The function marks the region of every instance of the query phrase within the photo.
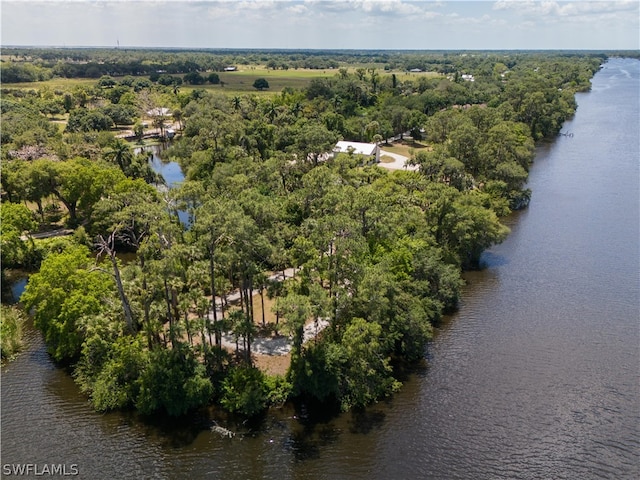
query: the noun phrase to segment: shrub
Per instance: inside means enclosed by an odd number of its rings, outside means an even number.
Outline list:
[[[241,366],[233,368],[223,382],[222,387],[222,396],[220,402],[222,406],[230,412],[239,413],[251,417],[263,411],[267,405],[267,395],[264,375],[261,371],[254,367]]]
[[[115,343],[110,346],[110,358],[98,374],[92,387],[91,401],[95,409],[99,411],[105,411],[132,406],[139,393],[140,383],[139,379],[148,362],[148,353],[144,346],[145,342],[142,336],[134,337],[119,337]]]
[[[265,385],[267,392],[267,401],[269,405],[276,406],[282,406],[289,398],[292,391],[292,384],[284,377],[279,375],[271,376],[267,375],[265,378]]]
[[[0,353],[3,360],[11,359],[22,347],[22,327],[24,323],[24,316],[21,310],[16,307],[10,307],[5,305],[1,305],[0,326]]]
[[[198,360],[191,349],[185,345],[177,345],[172,349],[157,349],[151,352],[149,365],[141,375],[139,394],[135,404],[136,408],[143,414],[150,414],[163,409],[171,416],[180,416],[197,407],[205,405],[209,402],[213,392],[213,387],[202,364]]]

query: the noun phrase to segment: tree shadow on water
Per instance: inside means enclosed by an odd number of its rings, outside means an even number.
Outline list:
[[[503,255],[500,255],[490,251],[485,251],[482,255],[479,262],[478,269],[481,271],[487,269],[487,268],[500,267],[507,265],[509,261],[507,257]]]
[[[333,401],[321,402],[310,400],[303,401],[299,399],[294,404],[294,412],[293,419],[295,423],[290,425],[290,431],[284,442],[284,448],[291,452],[296,461],[304,461],[319,458],[324,447],[334,443],[339,439],[341,432],[339,425],[341,412],[337,404]]]
[[[359,410],[354,410],[351,414],[350,425],[349,429],[352,434],[369,434],[372,430],[380,428],[384,422],[386,415],[384,412],[377,410],[372,410],[363,409]]]
[[[299,403],[296,407],[296,428],[292,428],[285,441],[284,447],[292,453],[297,462],[319,458],[326,447],[337,442],[344,433],[365,435],[380,428],[385,422],[386,414],[380,405],[356,409],[346,413],[341,412],[338,405],[332,404]]]
[[[340,436],[340,429],[333,425],[330,424],[326,425],[317,425],[313,428],[306,427],[292,432],[286,439],[284,447],[292,453],[296,461],[304,461],[319,458],[325,447],[336,442]]]
[[[154,438],[162,447],[176,449],[185,447],[190,445],[194,442],[198,435],[204,431],[209,430],[211,421],[205,413],[197,411],[178,417],[172,417],[160,415],[156,415],[147,417],[132,411],[131,412],[121,413],[123,420],[134,428],[143,430],[146,437]]]

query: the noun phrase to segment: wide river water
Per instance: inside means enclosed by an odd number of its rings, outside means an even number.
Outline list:
[[[2,470],[13,464],[63,464],[86,479],[202,479],[640,479],[640,253],[639,249],[640,61],[611,59],[594,78],[592,92],[577,95],[579,110],[562,130],[573,134],[539,147],[528,185],[534,192],[529,208],[507,219],[512,231],[507,240],[484,254],[485,270],[469,273],[459,311],[442,325],[427,352],[426,365],[409,375],[402,390],[390,400],[361,412],[312,419],[305,411],[286,408],[270,413],[254,425],[244,425],[212,412],[177,421],[148,422],[128,413],[95,414],[66,372],[55,367],[45,352],[41,336],[30,328],[26,352],[2,370]],[[238,435],[227,439],[208,428],[213,417]]]

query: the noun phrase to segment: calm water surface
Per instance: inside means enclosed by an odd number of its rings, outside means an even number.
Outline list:
[[[484,255],[486,270],[470,274],[459,312],[443,325],[428,352],[428,365],[409,378],[399,395],[364,412],[313,421],[304,411],[280,410],[251,427],[223,418],[217,419],[239,435],[227,440],[207,428],[210,417],[194,416],[175,424],[150,424],[128,414],[95,415],[68,375],[54,366],[46,354],[40,336],[30,330],[28,350],[2,371],[2,463],[77,463],[81,478],[361,479],[640,479],[639,176],[639,120],[640,61],[613,59],[594,78],[592,92],[578,95],[579,112],[562,130],[573,133],[539,149],[529,182],[534,194],[529,209],[507,219],[513,231],[507,240]]]

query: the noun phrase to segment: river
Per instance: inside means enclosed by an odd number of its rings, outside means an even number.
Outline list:
[[[592,92],[577,95],[579,110],[562,130],[574,134],[539,147],[529,182],[533,195],[529,208],[508,218],[512,233],[505,242],[484,253],[485,270],[469,273],[459,311],[441,326],[428,350],[426,364],[408,377],[402,390],[391,399],[363,411],[317,419],[288,407],[271,413],[251,427],[219,416],[220,423],[238,433],[233,439],[225,438],[209,430],[206,416],[193,415],[179,424],[166,421],[146,422],[129,413],[95,414],[67,374],[54,366],[45,352],[40,335],[28,329],[28,350],[2,370],[2,464],[76,464],[79,478],[357,479],[640,479],[640,327],[639,167],[640,151],[640,61],[612,58],[594,78]]]

